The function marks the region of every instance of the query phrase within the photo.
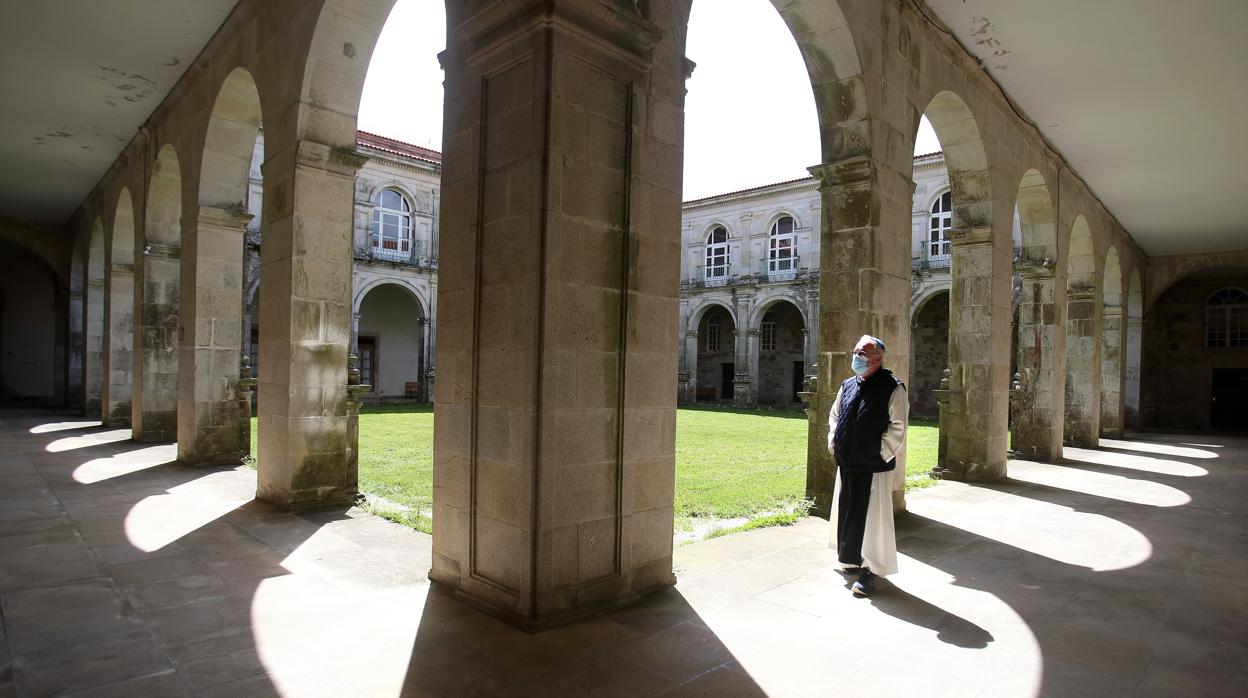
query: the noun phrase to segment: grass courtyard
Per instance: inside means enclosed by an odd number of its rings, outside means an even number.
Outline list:
[[[695,538],[753,527],[790,522],[805,512],[806,450],[807,419],[803,413],[695,407],[677,410],[675,513],[678,531]],[[432,530],[429,515],[432,507],[433,411],[430,405],[364,404],[360,420],[359,484],[375,513],[425,532]],[[937,428],[935,423],[913,420],[908,433],[907,490],[927,486],[935,482],[926,475],[936,464]],[[257,427],[252,419],[252,454],[256,453]]]

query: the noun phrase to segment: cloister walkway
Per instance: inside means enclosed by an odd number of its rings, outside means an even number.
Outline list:
[[[870,600],[852,599],[825,545],[826,523],[816,520],[683,546],[676,551],[679,586],[634,604],[541,634],[527,635],[460,603],[427,582],[431,538],[353,509],[298,517],[253,501],[255,473],[248,469],[185,469],[172,464],[174,447],[130,443],[129,433],[66,417],[0,414],[0,696],[169,696],[545,695],[1006,696],[1233,695],[1248,685],[1248,520],[1248,439],[1146,435],[1090,450],[1069,449],[1062,465],[1010,462],[1011,480],[991,486],[948,483],[912,494],[898,522],[902,572]]]

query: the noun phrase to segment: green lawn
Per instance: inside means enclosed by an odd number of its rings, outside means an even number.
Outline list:
[[[768,517],[759,523],[789,523],[804,511],[807,420],[801,412],[731,410],[716,408],[680,408],[677,413],[675,513],[683,529],[721,519]],[[426,532],[430,530],[429,515],[432,503],[432,455],[433,415],[431,405],[364,405],[360,425],[360,489],[372,498],[374,512]],[[907,490],[928,486],[935,482],[925,475],[936,463],[937,424],[917,420],[911,424],[908,437]],[[252,454],[256,452],[257,427],[252,419]]]

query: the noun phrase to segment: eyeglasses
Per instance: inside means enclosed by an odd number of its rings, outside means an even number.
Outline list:
[[[866,358],[872,358],[863,350],[853,350],[851,353],[852,356],[856,356]]]

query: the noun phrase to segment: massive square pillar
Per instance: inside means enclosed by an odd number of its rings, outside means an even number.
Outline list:
[[[357,437],[348,403],[347,373],[352,324],[352,207],[355,173],[366,159],[354,152],[304,140],[283,147],[276,139],[266,144],[278,152],[264,163],[266,217],[261,251],[260,334],[258,497],[293,510],[352,504],[358,492],[356,463]]]
[[[1123,399],[1124,359],[1123,349],[1124,319],[1122,306],[1105,306],[1103,310],[1102,323],[1100,394],[1100,414],[1099,435],[1108,438],[1121,438],[1124,430],[1124,403]]]
[[[683,78],[679,57],[655,69],[651,50],[659,35],[631,3],[608,0],[492,2],[450,32],[448,43],[438,332],[439,344],[434,471],[434,544],[432,578],[455,589],[460,596],[527,628],[540,628],[674,582],[672,552]]]
[[[1012,433],[1012,450],[1024,458],[1055,463],[1061,456],[1064,401],[1063,384],[1065,333],[1062,299],[1056,296],[1063,289],[1057,282],[1053,264],[1028,263],[1019,268],[1022,279],[1019,315],[1017,356],[1021,390],[1013,418]]]
[[[178,343],[180,276],[180,249],[176,246],[149,242],[145,247],[138,333],[139,348],[136,359],[136,376],[132,427],[135,440],[143,442],[169,442],[177,439]]]
[[[133,264],[114,262],[110,264],[106,285],[104,309],[105,321],[104,346],[105,374],[103,420],[106,426],[119,427],[130,427],[133,372],[135,273]]]
[[[1067,319],[1064,444],[1094,449],[1098,443],[1100,415],[1100,396],[1099,382],[1101,345],[1099,333],[1100,301],[1093,288],[1073,287],[1067,291]]]
[[[189,465],[219,465],[238,464],[249,451],[248,425],[237,398],[241,353],[243,254],[244,229],[251,216],[243,211],[200,205],[195,225],[187,226],[181,252],[182,262],[180,303],[183,319],[178,361],[177,441],[179,462]]]

